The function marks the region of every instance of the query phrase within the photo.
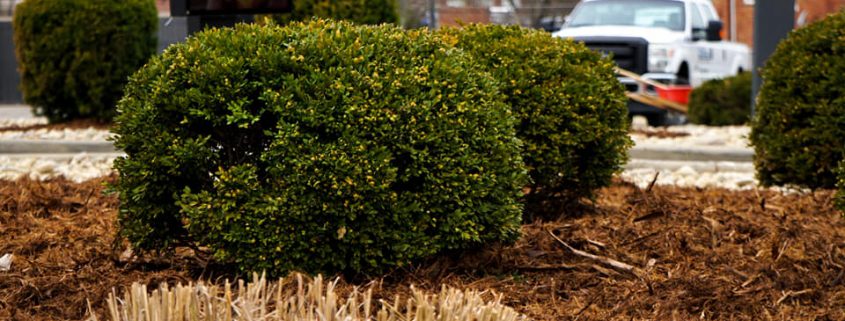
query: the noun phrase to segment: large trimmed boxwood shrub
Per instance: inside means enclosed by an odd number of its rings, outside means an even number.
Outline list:
[[[46,116],[51,123],[80,118],[96,118],[109,121],[114,114],[116,103],[123,94],[123,89],[128,77],[146,62],[155,53],[156,45],[157,12],[153,0],[27,0],[16,7],[13,23],[14,39],[21,77],[21,87],[25,102],[32,106],[36,114]]]
[[[715,126],[740,125],[748,122],[750,117],[750,111],[752,84],[752,73],[745,72],[734,76],[721,79],[716,79],[708,81],[693,90],[690,97],[688,117],[691,123]]]
[[[443,251],[474,247],[490,242],[511,242],[518,238],[522,209],[517,200],[527,179],[513,128],[515,120],[501,100],[493,79],[470,63],[470,58],[458,49],[450,49],[433,34],[387,26],[357,26],[345,22],[313,21],[284,27],[243,25],[230,29],[204,31],[182,43],[170,47],[132,77],[115,122],[116,146],[128,154],[114,163],[121,176],[116,186],[121,203],[119,222],[121,231],[137,249],[159,250],[183,243],[209,249],[219,261],[234,263],[242,269],[280,274],[293,269],[314,272],[377,272]]]
[[[531,215],[554,216],[560,213],[557,205],[593,196],[596,189],[610,185],[613,174],[619,172],[627,159],[627,150],[631,144],[627,133],[628,123],[625,92],[614,73],[614,63],[580,43],[552,37],[547,33],[515,26],[481,25],[474,24],[458,29],[444,28],[442,32],[454,45],[472,54],[480,64],[498,80],[507,103],[519,119],[517,134],[524,142],[523,156],[533,182],[527,199]]]
[[[396,0],[293,0],[293,12],[286,14],[274,15],[276,23],[285,24],[294,21],[301,21],[310,19],[314,17],[321,18],[328,18],[338,20],[345,20],[360,24],[398,23],[399,19]]]
[[[803,28],[792,31],[786,39],[780,43],[762,71],[763,83],[757,101],[756,115],[752,122],[751,142],[755,149],[754,160],[758,178],[763,185],[793,185],[812,188],[832,188],[836,182],[834,170],[845,154],[845,73],[845,26],[845,13],[839,13]]]

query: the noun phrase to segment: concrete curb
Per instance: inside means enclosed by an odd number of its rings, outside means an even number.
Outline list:
[[[751,162],[738,162],[716,161],[673,161],[637,159],[632,159],[623,167],[627,170],[650,169],[661,171],[676,171],[684,167],[688,167],[699,173],[725,173],[729,172],[740,173],[752,173],[756,170]]]
[[[51,154],[64,153],[68,154],[73,153],[114,153],[118,151],[111,142],[105,141],[70,141],[48,140],[0,140],[0,154]]]
[[[749,148],[744,148],[716,146],[675,146],[653,145],[635,145],[629,152],[630,159],[643,159],[669,161],[714,161],[737,162],[753,162],[754,151]]]
[[[32,108],[27,105],[5,104],[0,104],[0,117],[10,119],[32,119],[37,117],[32,114]]]

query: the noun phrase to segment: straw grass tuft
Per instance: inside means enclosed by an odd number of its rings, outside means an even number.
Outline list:
[[[527,319],[511,308],[501,304],[501,295],[494,295],[493,301],[486,301],[483,297],[486,291],[463,291],[443,286],[439,294],[428,294],[412,287],[412,294],[406,298],[397,296],[392,300],[374,300],[372,285],[362,291],[355,287],[348,296],[339,296],[336,291],[338,280],[325,281],[321,275],[312,279],[301,274],[295,274],[274,282],[268,282],[265,276],[255,274],[252,282],[237,281],[237,287],[227,281],[221,286],[202,283],[171,286],[164,284],[150,293],[146,285],[135,283],[119,298],[114,289],[107,300],[110,321],[514,321]]]

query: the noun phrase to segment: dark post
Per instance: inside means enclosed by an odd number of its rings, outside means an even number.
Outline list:
[[[429,9],[428,7],[429,13],[429,26],[428,24],[429,29],[433,30],[437,29],[437,18],[436,1],[438,0],[430,0],[428,1]]]
[[[186,18],[187,30],[187,36],[206,28],[211,27],[229,27],[241,22],[249,23],[254,21],[254,14],[286,13],[292,10],[292,0],[254,0],[250,1],[228,0],[170,0],[171,17],[182,17]]]
[[[757,94],[762,83],[759,73],[759,69],[763,67],[767,59],[774,51],[777,45],[794,27],[794,0],[755,0],[754,17],[754,22],[753,75],[751,113],[754,115]]]
[[[170,10],[171,16],[178,17],[186,16],[187,14],[187,4],[186,2],[190,0],[170,0]]]

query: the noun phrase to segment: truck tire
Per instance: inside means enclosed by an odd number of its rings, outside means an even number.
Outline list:
[[[683,63],[682,63],[680,68],[677,74],[676,75],[675,84],[678,85],[689,85],[690,83],[690,76],[688,64],[685,62]]]
[[[666,112],[661,112],[657,113],[652,113],[644,115],[646,117],[648,125],[652,127],[666,126],[667,120],[667,116]]]

